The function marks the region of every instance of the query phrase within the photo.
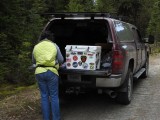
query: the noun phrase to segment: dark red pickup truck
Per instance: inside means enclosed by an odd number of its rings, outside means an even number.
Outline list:
[[[102,50],[101,55],[101,62],[100,69],[92,70],[81,70],[67,69],[64,67],[59,70],[60,76],[60,88],[65,91],[71,90],[76,92],[86,88],[89,89],[93,88],[98,90],[99,93],[105,92],[122,104],[129,104],[131,100],[132,96],[133,86],[133,80],[137,79],[141,76],[146,78],[148,74],[149,58],[149,50],[148,43],[153,44],[154,42],[154,37],[150,35],[148,39],[143,39],[140,34],[138,30],[134,25],[118,20],[112,18],[107,15],[109,14],[99,13],[66,13],[62,14],[58,13],[57,14],[53,14],[53,18],[49,21],[44,30],[48,30],[52,31],[55,35],[55,42],[60,48],[65,57],[65,49],[66,45],[83,45],[92,46],[97,45],[101,46]]]

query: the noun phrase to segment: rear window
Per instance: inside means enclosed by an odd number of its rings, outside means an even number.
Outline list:
[[[99,42],[107,42],[108,34],[108,30],[107,25],[105,20],[55,20],[51,22],[47,29],[55,33],[56,37],[58,40],[62,40],[67,42],[67,40],[70,41],[72,41],[72,44],[80,42],[80,44],[93,44]]]
[[[118,21],[116,21],[114,22],[115,26],[115,29],[118,37],[120,41],[124,41],[128,42],[129,41],[133,41],[134,39],[133,40],[133,35],[130,29],[128,24]]]

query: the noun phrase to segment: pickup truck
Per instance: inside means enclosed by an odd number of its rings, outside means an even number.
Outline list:
[[[101,46],[101,64],[100,69],[92,70],[82,70],[66,69],[64,62],[63,67],[59,70],[60,78],[60,92],[65,92],[71,90],[76,92],[82,89],[96,89],[100,93],[107,93],[119,103],[126,105],[130,103],[132,98],[133,86],[133,80],[143,76],[144,78],[148,76],[149,62],[149,55],[150,51],[148,43],[153,45],[154,41],[154,37],[151,35],[146,39],[142,38],[139,31],[136,26],[126,22],[121,21],[117,19],[113,18],[107,13],[54,13],[56,14],[51,14],[53,18],[48,22],[44,29],[44,31],[48,30],[53,32],[55,36],[55,42],[59,47],[64,57],[66,55],[65,49],[66,45],[78,45],[97,46],[95,45]],[[104,63],[108,63],[108,67],[103,66]]]

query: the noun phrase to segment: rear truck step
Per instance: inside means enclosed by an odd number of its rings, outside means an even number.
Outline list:
[[[132,77],[136,80],[144,73],[146,69],[144,68],[142,68]]]

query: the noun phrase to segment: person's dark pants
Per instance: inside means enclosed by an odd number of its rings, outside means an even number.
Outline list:
[[[36,78],[38,82],[39,87],[41,95],[41,105],[42,109],[43,117],[44,120],[50,120],[50,112],[52,115],[52,120],[60,120],[60,110],[59,105],[58,88],[58,79],[59,77],[54,73],[49,70],[48,71],[43,73],[37,74],[36,73]]]

